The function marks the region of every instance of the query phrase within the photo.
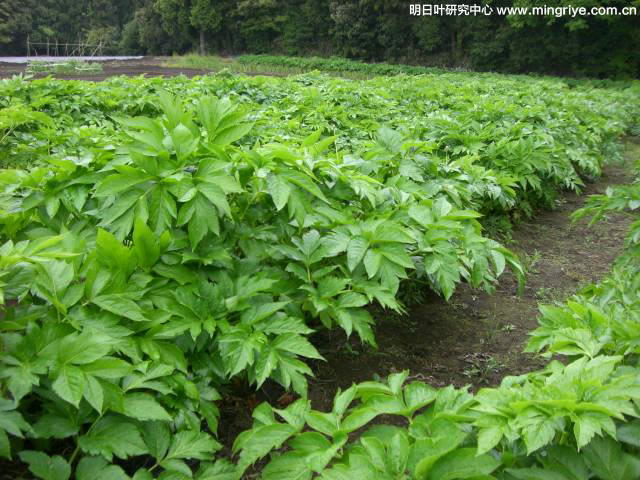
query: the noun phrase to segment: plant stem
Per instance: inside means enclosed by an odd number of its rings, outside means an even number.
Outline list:
[[[74,436],[76,443],[76,447],[73,452],[69,460],[69,465],[73,465],[74,462],[76,457],[79,452],[80,449],[78,441],[78,435]]]
[[[79,440],[77,435],[74,437],[76,441],[76,447],[71,456],[69,460],[69,465],[73,465],[73,463],[80,450],[79,442],[77,441]],[[85,434],[86,435],[88,435],[92,430],[97,423],[102,417],[104,414],[104,412],[101,412],[91,425]]]

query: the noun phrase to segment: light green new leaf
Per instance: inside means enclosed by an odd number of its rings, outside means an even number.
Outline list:
[[[369,245],[367,240],[359,236],[355,236],[350,239],[347,248],[347,265],[350,271],[353,271],[358,265],[364,257],[366,252]]]
[[[138,262],[143,268],[148,269],[152,267],[160,257],[160,249],[159,244],[155,236],[151,230],[142,219],[136,217],[133,234],[134,246],[138,255]]]
[[[271,196],[278,211],[282,209],[287,203],[291,191],[291,187],[287,181],[281,176],[277,174],[270,174],[267,178],[267,190]]]
[[[152,395],[145,393],[127,393],[123,398],[123,413],[128,416],[140,420],[148,420],[171,421],[172,417],[167,412]]]
[[[57,376],[52,385],[53,391],[64,400],[78,407],[84,393],[86,380],[84,372],[78,367],[71,365],[65,365],[57,372]]]

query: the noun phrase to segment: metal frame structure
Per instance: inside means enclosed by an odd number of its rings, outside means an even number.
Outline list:
[[[101,55],[105,45],[102,41],[97,45],[86,44],[79,39],[79,43],[58,43],[58,41],[52,42],[47,38],[47,42],[31,42],[29,35],[26,42],[27,56],[29,59],[33,56],[45,55],[48,57],[52,57],[62,56],[66,57],[87,56],[92,57]]]

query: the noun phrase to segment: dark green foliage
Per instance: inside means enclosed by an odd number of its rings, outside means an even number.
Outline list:
[[[268,69],[268,67],[298,69],[302,72],[316,70],[323,72],[336,72],[341,73],[348,72],[361,73],[367,75],[395,75],[399,74],[418,75],[422,74],[444,72],[444,70],[439,68],[402,65],[397,65],[385,63],[370,63],[338,57],[297,57],[262,55],[243,55],[236,57],[236,61],[242,65],[254,65],[264,67]]]
[[[218,0],[89,0],[82,2],[67,0],[6,0],[0,6],[0,54],[23,55],[28,35],[35,42],[57,41],[74,42],[81,38],[93,42],[101,40],[107,44],[106,53],[172,54],[192,51],[232,53],[340,56],[360,60],[444,67],[461,67],[484,71],[526,72],[599,77],[640,77],[640,32],[638,16],[595,16],[581,17],[472,15],[409,16],[409,2],[398,0]],[[586,6],[634,6],[640,10],[640,4],[621,0],[587,1]],[[493,0],[491,6],[534,6],[540,3],[527,0]],[[558,0],[552,6],[578,5]],[[444,5],[452,3],[436,0],[431,4]]]

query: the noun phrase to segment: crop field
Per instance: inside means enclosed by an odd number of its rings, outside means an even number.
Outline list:
[[[12,57],[0,57],[0,79],[9,79],[16,75],[28,75],[32,78],[44,78],[52,76],[58,79],[102,81],[115,76],[124,76],[135,77],[143,75],[148,78],[153,77],[183,75],[190,77],[207,74],[209,69],[197,67],[191,68],[184,66],[178,66],[170,68],[163,65],[167,59],[163,57],[118,58],[117,60],[91,60],[91,57],[87,57],[87,61],[79,62],[70,61],[50,56],[48,61],[30,60],[35,68],[29,66],[29,58],[25,57],[19,59],[22,63],[14,62]]]
[[[316,72],[287,77],[243,76],[228,72],[190,78],[113,78],[98,83],[21,76],[0,80],[0,467],[13,477],[45,480],[322,479],[630,480],[640,478],[640,184],[632,165],[620,166],[625,156],[625,138],[640,136],[640,83],[427,71],[400,72],[388,65],[364,73],[397,75],[350,80]],[[344,350],[385,353],[386,337],[404,330],[409,342],[435,327],[407,322],[411,311],[433,296],[446,308],[458,292],[501,299],[496,292],[508,285],[508,298],[526,294],[536,255],[519,255],[511,238],[514,224],[535,223],[537,215],[585,192],[595,193],[572,215],[575,221],[632,213],[617,224],[624,247],[606,276],[584,284],[575,296],[554,298],[540,285],[535,295],[543,304],[525,350],[538,354],[538,368],[470,387],[430,385],[430,371],[406,371],[403,364],[367,370],[354,384],[326,392],[331,397],[323,402],[314,395],[314,375]],[[592,186],[612,164],[627,184],[596,191]],[[253,419],[239,427],[230,405],[241,396]],[[468,378],[479,379],[491,365],[486,359],[472,364]],[[627,139],[627,161],[640,153],[637,140]],[[337,62],[329,71],[358,70],[353,64]],[[244,61],[277,63],[277,57],[247,57]]]

